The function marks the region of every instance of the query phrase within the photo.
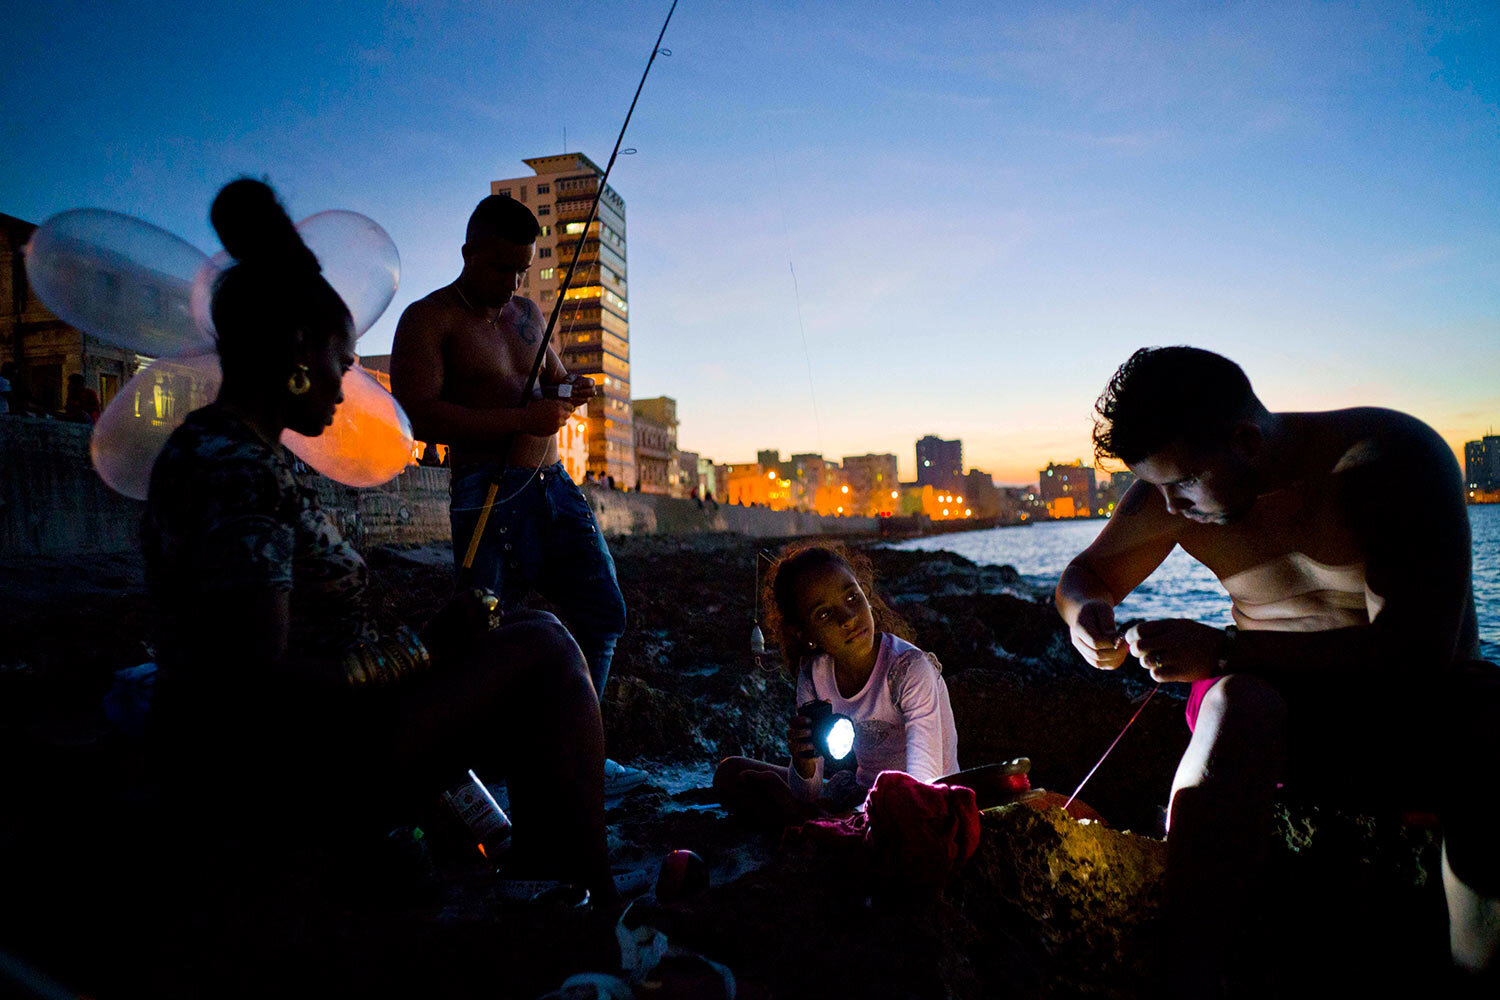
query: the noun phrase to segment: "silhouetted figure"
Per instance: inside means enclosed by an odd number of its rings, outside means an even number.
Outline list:
[[[598,391],[589,376],[570,374],[550,346],[539,374],[540,387],[570,389],[566,399],[549,392],[517,405],[540,346],[546,323],[537,304],[516,294],[534,257],[540,226],[523,203],[498,194],[482,199],[469,217],[461,253],[465,265],[455,280],[409,306],[398,324],[391,355],[391,389],[409,415],[418,438],[448,443],[452,462],[450,514],[456,575],[465,587],[480,586],[496,591],[505,609],[520,609],[534,589],[557,606],[588,662],[595,690],[602,697],[617,643],[627,620],[611,554],[587,501],[560,460],[558,432]],[[608,790],[612,793],[645,781],[645,774],[607,761]],[[470,567],[464,566],[492,485],[506,501],[489,514]]]
[[[97,394],[91,389],[86,387],[83,374],[75,373],[68,377],[66,398],[62,415],[63,419],[75,422],[93,423],[97,421],[101,408]]]
[[[1500,668],[1481,661],[1471,583],[1471,549],[1462,478],[1450,448],[1435,431],[1410,415],[1378,408],[1272,413],[1259,401],[1239,365],[1206,350],[1172,347],[1137,350],[1115,374],[1096,406],[1095,451],[1123,461],[1137,477],[1096,539],[1062,574],[1055,596],[1076,648],[1092,666],[1113,670],[1134,654],[1157,680],[1192,684],[1187,709],[1192,738],[1175,775],[1169,814],[1166,918],[1174,989],[1179,996],[1218,996],[1226,952],[1258,883],[1277,786],[1364,808],[1437,811],[1444,824],[1443,880],[1449,905],[1451,954],[1461,967],[1494,971],[1500,937],[1500,810],[1493,777],[1493,734],[1500,725]],[[1223,630],[1185,619],[1147,621],[1121,633],[1113,610],[1179,546],[1214,573],[1230,595],[1235,625]]]
[[[166,803],[182,813],[161,835],[170,843],[192,846],[200,824],[215,837],[249,837],[248,850],[213,846],[242,859],[291,839],[336,843],[341,856],[381,845],[391,824],[408,821],[472,766],[485,776],[507,774],[517,816],[509,864],[514,872],[574,881],[612,897],[602,807],[603,735],[597,700],[579,649],[556,620],[541,613],[508,619],[496,627],[467,591],[423,633],[377,631],[366,607],[367,566],[311,492],[300,488],[281,432],[320,436],[336,412],[344,374],[355,362],[352,319],[268,186],[243,179],[227,186],[215,200],[210,219],[236,262],[215,282],[211,310],[224,382],[214,403],[192,412],[168,440],[154,467],[142,528],[146,580],[155,612],[160,676],[150,717],[153,770]],[[296,838],[286,837],[283,824],[295,820]]]

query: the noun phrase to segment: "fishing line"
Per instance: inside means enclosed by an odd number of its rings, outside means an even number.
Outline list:
[[[779,172],[779,164],[775,154],[775,146],[767,126],[767,142],[770,153],[776,185],[781,196],[777,200],[782,226],[783,234],[794,291],[794,301],[809,383],[809,389],[815,424],[815,429],[819,454],[823,451],[820,416],[816,399],[815,384],[800,301],[800,289],[792,259],[791,245],[785,211],[785,188]]]
[[[1157,692],[1161,690],[1159,682],[1147,695],[1138,708],[1098,761],[1083,779],[1067,800],[1063,807],[1066,810],[1099,768],[1113,751],[1125,734],[1137,720]]]
[[[596,220],[600,201],[607,186],[607,180],[619,155],[625,134],[647,78],[658,55],[671,55],[670,49],[663,49],[661,44],[678,2],[673,0],[631,102],[610,157],[596,188],[588,216],[582,229],[567,271],[558,290],[558,295],[528,377],[520,394],[517,406],[525,407],[530,401],[560,313],[591,228]],[[496,503],[499,482],[492,479],[461,567],[466,571],[471,571],[487,523],[490,510]],[[538,465],[532,476],[538,475],[542,466]],[[627,155],[636,151],[630,148],[624,151]],[[519,490],[509,498],[519,494]]]

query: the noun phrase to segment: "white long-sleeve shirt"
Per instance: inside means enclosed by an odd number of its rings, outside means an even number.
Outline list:
[[[882,770],[901,770],[926,783],[958,770],[956,727],[947,688],[936,657],[891,634],[881,633],[875,666],[861,690],[846,698],[838,690],[832,656],[825,653],[804,661],[798,677],[796,700],[798,707],[817,698],[831,703],[833,713],[848,715],[855,728],[854,749],[858,764],[854,780],[862,789],[868,789]],[[791,789],[800,800],[814,801],[824,793],[823,760],[819,757],[812,778],[803,779],[792,762]]]

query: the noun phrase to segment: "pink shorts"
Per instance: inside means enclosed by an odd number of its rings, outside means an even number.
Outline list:
[[[1226,675],[1219,675],[1192,682],[1185,708],[1186,719],[1190,731],[1195,731],[1197,717],[1204,699],[1211,688]]]

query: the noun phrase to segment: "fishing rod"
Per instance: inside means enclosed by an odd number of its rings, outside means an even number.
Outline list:
[[[528,377],[521,392],[517,405],[524,408],[530,400],[543,366],[561,308],[571,284],[591,227],[596,220],[601,198],[606,188],[608,178],[621,151],[622,143],[647,78],[658,55],[671,53],[660,46],[679,0],[673,0],[633,97],[611,154],[594,193],[590,210],[564,277]],[[464,571],[471,571],[492,508],[495,504],[499,486],[499,469],[492,478],[462,565]]]

